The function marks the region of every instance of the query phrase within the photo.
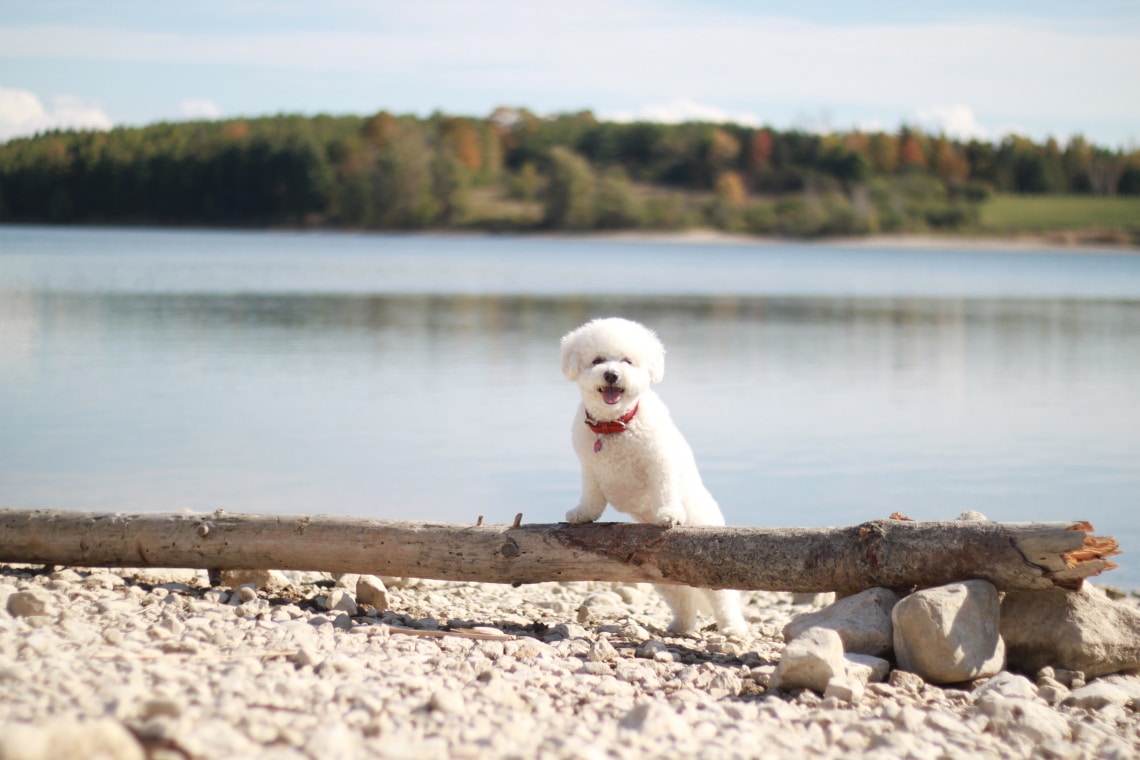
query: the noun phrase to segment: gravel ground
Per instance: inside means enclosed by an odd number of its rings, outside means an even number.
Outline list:
[[[782,628],[794,615],[813,609],[784,593],[748,592],[744,596],[753,639],[727,639],[711,630],[679,639],[664,634],[669,612],[650,587],[596,583],[540,584],[517,587],[490,584],[415,582],[387,589],[387,612],[357,602],[355,578],[288,573],[290,584],[274,591],[210,588],[205,572],[76,570],[2,566],[0,578],[0,758],[231,758],[548,758],[736,757],[1025,758],[1132,758],[1140,756],[1140,675],[1111,676],[1083,686],[1080,673],[1002,674],[986,682],[939,688],[898,670],[884,683],[870,684],[854,703],[805,691],[787,693],[765,688],[783,649]]]

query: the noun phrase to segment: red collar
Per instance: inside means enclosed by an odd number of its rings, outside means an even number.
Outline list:
[[[592,419],[587,411],[586,415],[585,424],[595,433],[600,435],[621,433],[625,430],[628,424],[636,414],[638,410],[638,404],[634,404],[636,405],[624,416],[616,420],[600,422]]]

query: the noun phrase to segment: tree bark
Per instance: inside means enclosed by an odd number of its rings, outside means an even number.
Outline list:
[[[983,521],[918,522],[901,519],[879,520],[849,527],[811,528],[680,527],[668,529],[635,523],[537,524],[508,526],[433,524],[322,516],[285,516],[226,513],[102,513],[0,509],[0,561],[75,566],[307,570],[418,577],[443,580],[509,583],[586,580],[669,583],[715,588],[851,593],[876,586],[909,590],[969,579],[987,579],[1000,590],[1080,587],[1083,579],[1117,566],[1106,558],[1119,553],[1114,538],[1091,536],[1092,526],[1084,522],[999,523]]]

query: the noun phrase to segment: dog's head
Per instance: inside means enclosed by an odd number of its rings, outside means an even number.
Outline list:
[[[587,408],[594,419],[613,419],[621,416],[636,404],[639,397],[651,384],[662,380],[664,372],[664,347],[653,332],[641,324],[621,318],[594,319],[568,334],[561,340],[562,368],[565,378],[578,383]]]

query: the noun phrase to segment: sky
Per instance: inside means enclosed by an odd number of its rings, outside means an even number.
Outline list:
[[[962,139],[998,140],[1010,133],[1063,142],[1077,134],[1107,148],[1140,148],[1140,3],[1135,0],[958,0],[954,2],[881,0],[577,0],[573,3],[509,0],[328,0],[205,0],[178,3],[149,0],[0,0],[0,141],[55,128],[109,128],[174,120],[217,119],[287,113],[368,115],[384,109],[398,114],[487,116],[498,106],[524,107],[542,115],[590,109],[601,119],[675,122],[696,119],[819,131],[896,130],[904,124]]]

